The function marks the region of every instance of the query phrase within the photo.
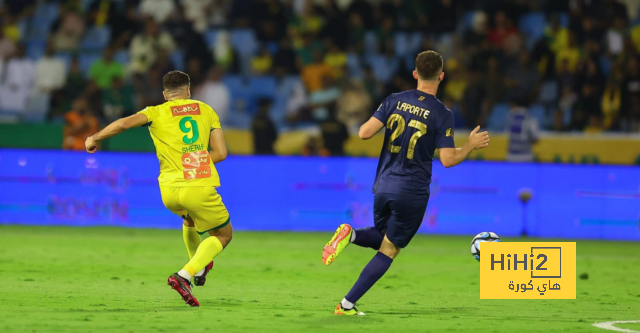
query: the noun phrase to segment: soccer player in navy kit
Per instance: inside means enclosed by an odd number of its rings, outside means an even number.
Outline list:
[[[447,168],[459,164],[474,150],[489,146],[489,136],[487,132],[479,132],[479,126],[472,131],[466,144],[456,149],[453,136],[454,118],[452,112],[435,97],[439,85],[444,77],[442,56],[434,51],[426,51],[418,54],[413,75],[418,82],[417,89],[393,94],[386,98],[371,118],[360,127],[359,135],[362,140],[369,139],[385,126],[385,139],[380,156],[374,187],[374,227],[354,229],[348,224],[340,225],[331,239],[324,247],[323,262],[328,266],[349,243],[379,250],[363,270],[356,283],[333,312],[338,315],[365,315],[355,308],[355,304],[385,273],[402,248],[406,247],[421,225],[429,198],[433,156],[435,149],[439,150],[440,161]]]

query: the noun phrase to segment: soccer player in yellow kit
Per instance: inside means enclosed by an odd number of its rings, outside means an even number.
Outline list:
[[[228,245],[232,238],[232,228],[228,212],[216,190],[221,185],[215,164],[224,160],[228,154],[218,115],[210,106],[202,102],[190,99],[190,79],[187,74],[179,71],[171,71],[163,77],[164,96],[167,102],[161,105],[148,107],[134,115],[116,120],[94,135],[87,138],[85,144],[87,152],[96,153],[98,142],[121,133],[130,128],[148,125],[156,150],[160,165],[159,186],[164,205],[174,213],[183,218],[183,236],[190,260],[180,271],[171,275],[168,279],[168,285],[178,292],[186,303],[192,306],[199,306],[199,302],[192,293],[191,280],[196,285],[204,285],[206,275],[213,266],[212,260]],[[211,236],[201,241],[200,236],[206,233]]]

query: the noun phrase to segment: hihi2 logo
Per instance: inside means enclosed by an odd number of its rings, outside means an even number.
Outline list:
[[[520,243],[502,242],[484,242],[482,246],[482,254],[480,262],[480,299],[576,299],[576,242],[524,242]]]

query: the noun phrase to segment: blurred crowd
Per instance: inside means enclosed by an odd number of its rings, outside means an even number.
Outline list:
[[[314,128],[321,136],[308,142],[305,150],[310,154],[342,155],[342,144],[372,113],[387,94],[415,88],[412,74],[414,57],[420,50],[435,49],[445,56],[445,79],[437,96],[456,113],[456,127],[484,126],[494,130],[505,130],[510,110],[516,105],[543,130],[591,132],[611,131],[640,132],[640,24],[637,0],[189,0],[0,0],[0,121],[64,122],[66,148],[81,147],[77,141],[85,132],[150,105],[163,103],[161,76],[173,69],[185,70],[191,77],[193,97],[211,105],[219,113],[223,126],[250,129],[255,133],[257,152],[271,153],[279,131]]]

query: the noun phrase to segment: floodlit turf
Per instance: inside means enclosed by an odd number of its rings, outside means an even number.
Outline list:
[[[333,308],[349,289],[374,251],[351,245],[329,268],[321,264],[322,247],[331,234],[311,233],[272,233],[238,232],[230,246],[217,260],[212,274],[204,288],[196,288],[195,293],[201,303],[201,308],[189,308],[166,284],[166,277],[181,267],[186,258],[180,230],[141,230],[113,228],[85,228],[0,226],[0,332],[353,332],[548,332],[561,331],[584,332],[607,332],[590,325],[595,322],[621,320],[640,320],[640,243],[578,241],[577,249],[577,274],[588,273],[588,280],[577,280],[577,300],[479,300],[479,265],[468,252],[470,237],[419,236],[398,257],[387,274],[361,302],[360,309],[368,313],[365,317],[333,316]],[[640,329],[638,324],[621,325],[630,329]]]

